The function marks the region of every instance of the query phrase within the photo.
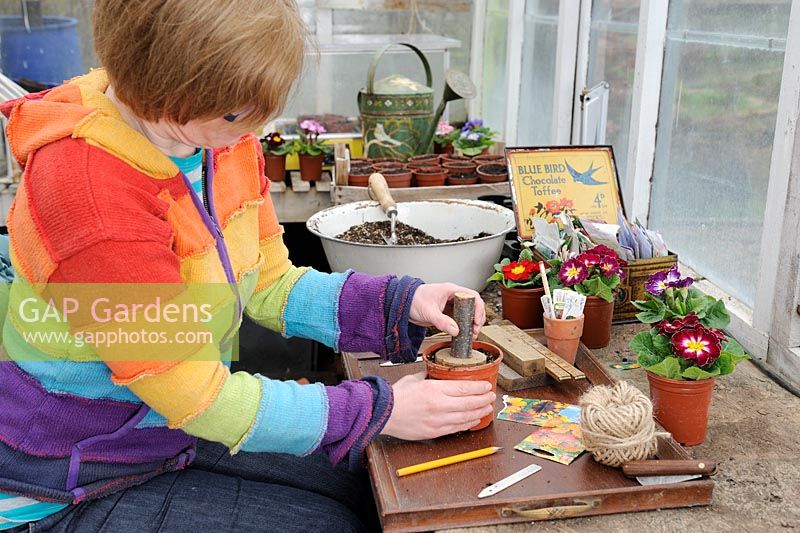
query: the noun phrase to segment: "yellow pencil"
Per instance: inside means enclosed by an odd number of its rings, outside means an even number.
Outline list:
[[[398,469],[396,471],[397,476],[404,476],[432,469],[486,456],[493,454],[502,449],[501,447],[490,447],[430,461],[415,465]]]

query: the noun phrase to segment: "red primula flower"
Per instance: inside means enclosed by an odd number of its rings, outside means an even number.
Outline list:
[[[611,256],[604,256],[601,260],[599,264],[599,268],[605,277],[610,277],[616,274],[622,275],[622,270],[620,264],[618,260]]]
[[[536,274],[534,271],[538,263],[523,259],[518,262],[512,262],[507,265],[502,267],[502,270],[505,278],[514,281],[526,281]]]
[[[587,251],[596,254],[602,257],[607,257],[609,256],[614,258],[619,259],[618,254],[614,250],[607,246],[602,244],[594,247]]]
[[[704,367],[710,365],[718,359],[721,353],[721,345],[720,341],[714,333],[710,330],[701,325],[694,328],[684,329],[673,334],[671,340],[673,347],[673,352],[678,356],[695,363],[700,367]]]
[[[598,265],[601,261],[601,256],[590,252],[586,252],[579,255],[576,259],[582,262],[586,268],[590,268]]]
[[[584,264],[576,258],[573,258],[563,263],[563,264],[558,274],[559,279],[567,286],[572,286],[582,282],[588,277],[588,271]]]
[[[660,321],[655,326],[661,335],[670,336],[675,333],[684,329],[694,328],[701,325],[700,324],[696,313],[692,312],[682,318],[677,318],[671,321],[665,320]]]

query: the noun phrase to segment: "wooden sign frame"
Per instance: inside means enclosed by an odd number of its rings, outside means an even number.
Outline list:
[[[533,236],[533,229],[528,219],[535,214],[539,216],[547,213],[548,202],[572,202],[573,215],[616,224],[618,207],[625,212],[613,149],[610,145],[585,146],[512,147],[505,150],[518,235],[521,239],[530,240]]]

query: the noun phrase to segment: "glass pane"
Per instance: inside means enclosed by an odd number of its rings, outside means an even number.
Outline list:
[[[521,82],[519,104],[519,122],[517,136],[517,144],[521,146],[551,145],[552,114],[558,23],[558,0],[526,0]]]
[[[752,306],[754,300],[760,242],[789,14],[790,1],[766,0],[751,8],[740,4],[732,6],[723,1],[684,0],[671,2],[670,7],[655,162],[650,224],[662,232],[671,248],[688,264],[735,297]]]
[[[610,86],[606,134],[606,142],[613,147],[618,171],[624,189],[629,135],[629,131],[639,14],[639,1],[627,0],[594,0],[592,10],[587,87],[591,88],[600,82],[607,81]]]
[[[481,84],[481,98],[482,116],[486,124],[493,129],[504,132],[504,119],[506,84],[506,63],[507,43],[508,5],[507,0],[488,0],[484,36],[483,79],[474,81]]]

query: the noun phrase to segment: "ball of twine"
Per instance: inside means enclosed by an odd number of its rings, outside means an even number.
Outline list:
[[[646,395],[627,382],[623,381],[611,386],[595,386],[580,398],[581,413],[580,417],[582,437],[585,448],[592,453],[596,461],[609,466],[618,467],[630,461],[647,459],[657,452],[657,437],[668,434],[656,432],[652,411],[652,403]]]

